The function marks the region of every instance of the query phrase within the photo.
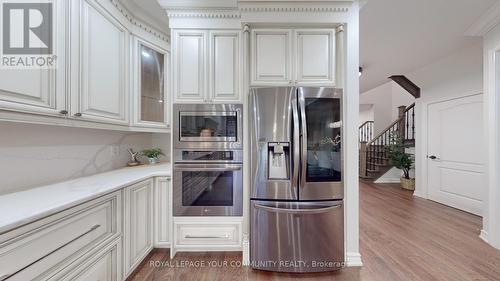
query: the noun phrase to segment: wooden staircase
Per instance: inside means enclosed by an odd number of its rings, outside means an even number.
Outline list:
[[[399,118],[392,123],[383,131],[374,137],[368,139],[365,134],[366,128],[364,127],[366,123],[360,126],[360,157],[359,161],[360,173],[361,178],[376,180],[392,168],[389,159],[387,148],[393,140],[392,136],[396,134],[402,140],[405,147],[415,147],[415,103],[407,107],[403,106],[399,107]]]

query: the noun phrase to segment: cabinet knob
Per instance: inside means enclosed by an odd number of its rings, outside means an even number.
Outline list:
[[[77,117],[81,117],[82,115],[82,113],[75,113],[74,116]]]
[[[67,115],[68,113],[68,111],[66,110],[61,110],[59,113],[62,115]]]

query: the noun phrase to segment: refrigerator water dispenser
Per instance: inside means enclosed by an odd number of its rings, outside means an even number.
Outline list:
[[[267,148],[268,146],[268,180],[288,180],[290,175],[290,143],[286,142],[269,142]]]

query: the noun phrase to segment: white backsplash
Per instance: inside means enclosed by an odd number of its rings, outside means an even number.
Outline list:
[[[135,151],[153,147],[159,147],[168,155],[160,160],[163,161],[168,160],[170,138],[168,134],[156,134],[112,131],[76,128],[52,126],[0,122],[0,194],[9,193],[79,177],[86,176],[119,168],[124,167],[130,158],[127,149],[132,147]],[[168,141],[158,141],[164,139]]]

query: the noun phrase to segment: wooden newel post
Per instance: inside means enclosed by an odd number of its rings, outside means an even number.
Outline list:
[[[366,177],[367,175],[367,142],[363,141],[364,142],[360,142],[359,161],[359,173],[360,177]]]
[[[400,121],[398,125],[398,130],[401,141],[404,142],[406,137],[406,117],[405,119],[406,106],[399,106],[398,109],[398,117]]]

